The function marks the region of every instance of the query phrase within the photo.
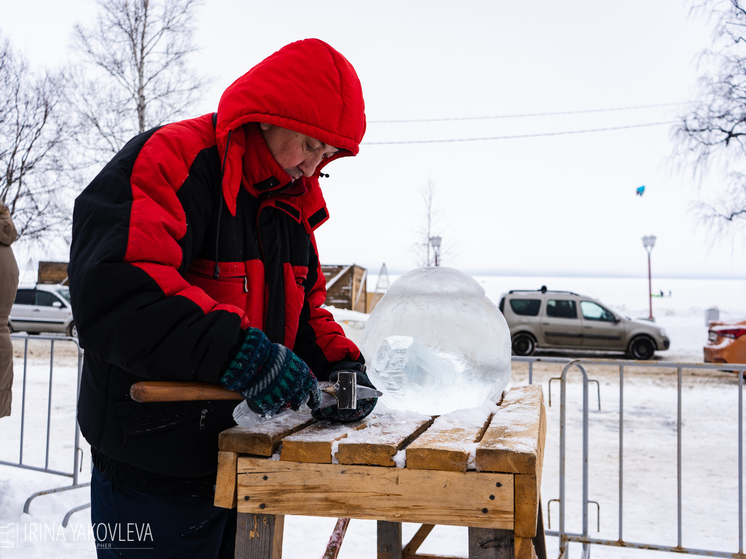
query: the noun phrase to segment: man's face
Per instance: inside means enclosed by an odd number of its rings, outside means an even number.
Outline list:
[[[302,176],[311,177],[322,159],[328,158],[339,150],[320,141],[297,132],[266,123],[259,123],[262,133],[272,155],[279,165],[295,180]]]

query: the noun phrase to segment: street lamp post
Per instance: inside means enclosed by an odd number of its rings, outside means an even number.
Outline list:
[[[648,269],[649,291],[649,319],[653,320],[652,305],[652,292],[651,269],[651,253],[653,248],[655,244],[656,238],[653,234],[642,238],[643,244],[647,252],[648,256]]]
[[[434,250],[434,264],[436,267],[439,266],[439,252],[441,241],[441,236],[432,236],[429,240]]]

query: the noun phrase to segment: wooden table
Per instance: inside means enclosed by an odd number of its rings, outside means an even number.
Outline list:
[[[540,491],[546,419],[541,386],[514,387],[505,394],[500,404],[433,418],[411,414],[373,414],[361,422],[341,425],[312,419],[309,413],[296,413],[256,427],[235,427],[221,433],[215,506],[238,509],[237,558],[276,559],[281,558],[284,514],[378,520],[378,559],[428,558],[415,552],[435,524],[469,527],[469,557],[473,559],[546,557],[540,501]],[[411,542],[402,547],[401,522],[423,523]]]

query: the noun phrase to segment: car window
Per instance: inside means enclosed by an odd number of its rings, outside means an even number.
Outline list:
[[[43,291],[36,291],[35,302],[36,306],[47,306],[49,307],[54,306],[54,303],[58,303],[61,307],[62,303],[58,297],[53,294],[49,292]]]
[[[63,297],[69,304],[70,302],[70,296],[68,287],[63,289],[59,289],[57,290],[57,294]]]
[[[541,299],[511,299],[510,304],[511,308],[515,314],[525,316],[538,316],[540,307]]]
[[[577,318],[576,302],[572,300],[555,300],[551,299],[547,301],[546,315],[550,317],[563,318]]]
[[[612,313],[594,302],[586,301],[581,301],[580,304],[582,314],[584,319],[602,321],[615,322],[615,317]]]
[[[34,305],[34,290],[30,289],[19,289],[16,294],[15,304]]]

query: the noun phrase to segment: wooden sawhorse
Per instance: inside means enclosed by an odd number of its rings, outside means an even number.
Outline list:
[[[237,559],[281,559],[283,528],[285,514],[378,520],[378,559],[434,559],[415,553],[435,524],[468,526],[470,559],[519,559],[546,558],[539,493],[546,423],[541,387],[533,385],[511,389],[496,408],[488,406],[433,418],[408,414],[374,414],[356,424],[333,424],[323,421],[315,422],[308,413],[299,413],[254,427],[236,427],[221,433],[215,505],[228,508],[238,506]],[[401,522],[422,523],[422,527],[407,545],[402,547]],[[279,460],[273,455],[282,442]]]

